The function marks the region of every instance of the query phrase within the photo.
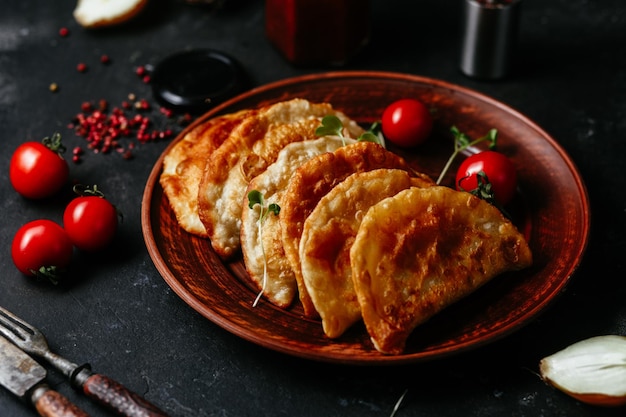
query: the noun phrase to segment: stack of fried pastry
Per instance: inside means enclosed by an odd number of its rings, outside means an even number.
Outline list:
[[[210,239],[213,248],[223,259],[229,259],[241,252],[249,276],[268,301],[283,308],[290,307],[298,298],[306,316],[320,318],[324,332],[329,338],[337,338],[356,322],[363,321],[376,349],[385,354],[401,354],[413,329],[449,305],[470,294],[499,274],[528,267],[533,260],[528,244],[512,223],[496,208],[471,194],[436,185],[429,177],[416,171],[402,158],[378,144],[356,140],[363,131],[355,122],[329,104],[296,99],[216,117],[196,126],[165,154],[160,182],[181,227],[193,234]],[[338,116],[344,127],[342,135],[317,137],[315,133],[325,115]],[[261,217],[262,204],[249,205],[247,194],[255,189],[263,196],[265,206],[277,203],[281,212]]]

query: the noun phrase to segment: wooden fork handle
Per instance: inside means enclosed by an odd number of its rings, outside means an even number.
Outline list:
[[[55,391],[50,389],[47,386],[44,385],[37,387],[32,396],[32,400],[35,407],[40,416],[45,417],[89,417],[87,413],[71,402],[63,395]]]
[[[129,390],[119,383],[106,376],[99,374],[93,374],[87,378],[82,386],[83,392],[89,397],[116,412],[121,416],[132,417],[167,417],[167,415],[157,407],[146,400],[137,394]]]

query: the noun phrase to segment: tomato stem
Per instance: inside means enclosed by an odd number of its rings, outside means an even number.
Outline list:
[[[42,139],[42,143],[51,150],[59,155],[65,152],[66,149],[62,142],[60,133],[56,132],[50,137],[45,137]]]
[[[74,184],[73,190],[77,195],[82,196],[94,196],[98,197],[105,198],[105,195],[98,188],[96,184],[92,187],[80,184],[76,184],[75,186]]]
[[[60,276],[64,273],[64,270],[59,268],[55,266],[43,266],[36,271],[35,270],[31,270],[34,276],[38,278],[47,280],[54,285],[58,285]]]

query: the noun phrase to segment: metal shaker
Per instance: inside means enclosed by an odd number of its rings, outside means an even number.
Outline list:
[[[463,0],[463,25],[460,69],[466,75],[474,78],[487,79],[498,79],[504,77],[510,69],[511,59],[516,45],[521,5],[521,0]]]

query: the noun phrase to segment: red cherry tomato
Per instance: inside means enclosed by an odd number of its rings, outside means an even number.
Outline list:
[[[433,122],[432,116],[425,104],[418,100],[408,98],[396,101],[390,104],[384,111],[382,117],[382,132],[386,139],[398,146],[406,148],[415,146],[424,142],[432,132]]]
[[[515,167],[511,160],[503,154],[495,151],[484,151],[470,156],[461,163],[456,175],[456,186],[458,190],[473,191],[478,187],[478,183],[477,174],[482,171],[487,177],[492,187],[495,200],[501,205],[506,205],[512,200],[515,194],[517,185],[517,176]]]
[[[103,249],[113,240],[118,226],[118,214],[116,208],[107,200],[101,196],[89,195],[77,197],[68,204],[64,212],[63,221],[65,229],[71,241],[78,249],[91,252]]]
[[[71,241],[63,228],[53,221],[44,219],[30,222],[22,226],[17,232],[14,237],[11,250],[13,262],[19,271],[28,276],[46,276],[54,282],[70,264],[73,252]]]
[[[55,134],[52,138],[45,138],[42,143],[36,142],[25,142],[17,148],[12,156],[10,163],[10,180],[12,185],[17,192],[26,198],[37,199],[48,197],[58,192],[67,181],[69,176],[69,168],[67,163],[60,153],[63,149],[59,134]]]

